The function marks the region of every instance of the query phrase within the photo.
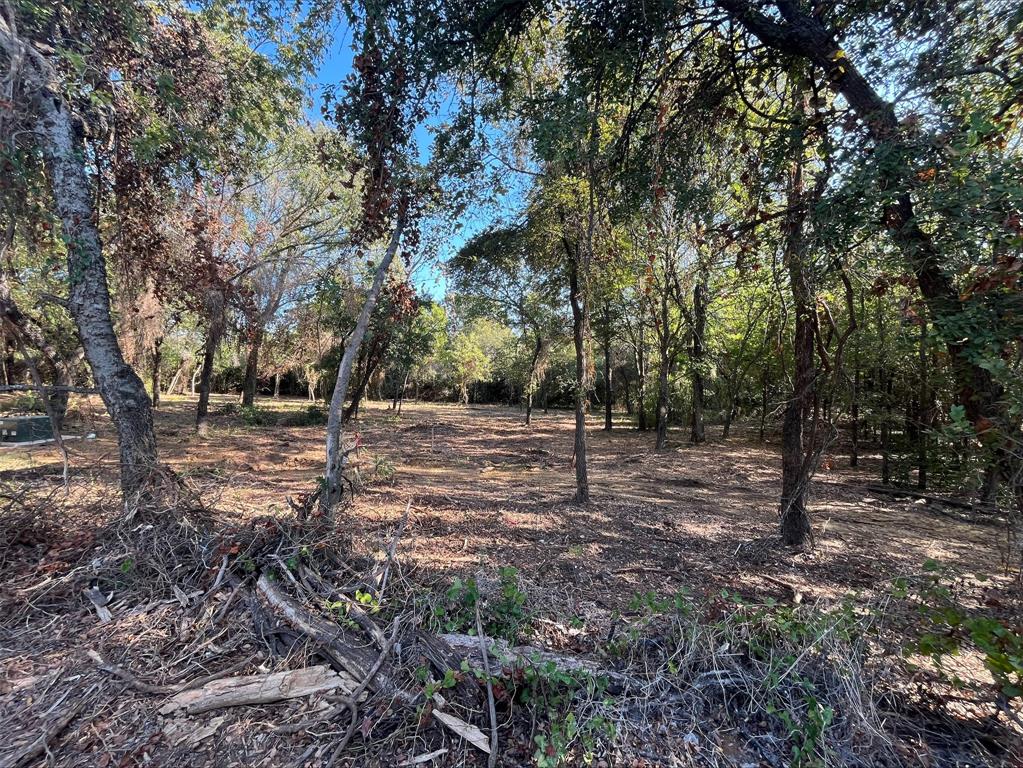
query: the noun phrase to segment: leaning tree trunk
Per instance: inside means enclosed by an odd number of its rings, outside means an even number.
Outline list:
[[[242,392],[242,406],[254,406],[258,381],[258,370],[259,356],[264,336],[264,330],[260,325],[251,330],[251,338],[246,363],[246,368]]]
[[[105,260],[97,227],[91,186],[85,163],[85,147],[71,115],[60,95],[45,87],[36,101],[41,115],[37,127],[44,158],[49,174],[56,211],[62,223],[63,239],[66,244],[69,289],[67,305],[76,326],[97,387],[117,432],[121,472],[121,485],[126,505],[132,508],[137,504],[157,462],[157,448],[150,400],[141,379],[124,360],[112,323]]]
[[[588,386],[587,378],[589,364],[586,343],[588,321],[586,298],[581,291],[578,271],[579,267],[578,253],[570,259],[569,271],[570,285],[570,301],[573,318],[573,336],[576,366],[574,399],[575,415],[574,448],[573,458],[576,480],[576,502],[585,504],[590,500],[588,479],[586,421]]]
[[[326,434],[326,463],[323,488],[320,499],[321,512],[332,520],[343,495],[343,471],[346,457],[342,446],[343,432],[342,411],[355,360],[359,352],[391,263],[399,246],[405,222],[403,213],[397,221],[388,245],[376,270],[375,276],[355,326],[345,346],[329,407]]]

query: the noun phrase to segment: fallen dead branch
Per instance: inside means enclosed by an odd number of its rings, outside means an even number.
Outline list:
[[[512,646],[503,640],[459,634],[441,634],[438,638],[479,668],[483,669],[482,649],[486,648],[490,656],[506,667],[552,665],[557,671],[568,674],[581,674],[596,678],[604,678],[608,680],[610,692],[614,693],[636,689],[642,683],[638,679],[607,668],[594,661],[574,656],[558,654],[533,646]]]
[[[160,707],[159,713],[165,715],[181,710],[192,715],[218,709],[247,705],[266,704],[341,689],[348,693],[354,690],[350,678],[333,670],[324,664],[262,675],[230,677],[212,681],[198,688],[192,688],[179,692]]]
[[[155,695],[170,695],[199,687],[228,676],[251,664],[254,658],[250,656],[220,671],[188,682],[171,685],[158,685],[145,682],[121,667],[106,660],[99,652],[90,649],[87,654],[94,662],[99,669],[117,677],[134,689],[144,693]]]
[[[355,644],[337,624],[315,615],[286,593],[263,573],[257,581],[257,591],[274,612],[279,614],[293,627],[311,639],[325,656],[354,680],[360,680],[370,676],[369,688],[397,698],[408,704],[415,703],[416,697],[401,689],[390,676],[381,671],[378,665],[379,657],[367,647]],[[353,689],[359,685],[355,682]]]
[[[82,711],[87,696],[82,696],[78,701],[71,705],[67,711],[50,724],[43,727],[41,734],[34,740],[17,752],[0,762],[0,768],[22,768],[31,764],[43,755],[49,751],[49,744],[66,729]]]

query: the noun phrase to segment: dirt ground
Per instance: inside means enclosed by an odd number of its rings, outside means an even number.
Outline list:
[[[865,487],[877,477],[877,459],[868,455],[855,472],[843,456],[828,457],[814,487],[816,547],[801,553],[780,548],[775,526],[780,464],[776,444],[759,444],[745,433],[693,447],[674,431],[667,451],[653,451],[653,435],[636,432],[624,419],[608,434],[595,417],[589,434],[591,505],[573,504],[572,413],[539,413],[527,428],[518,409],[406,403],[400,417],[381,403],[368,403],[357,425],[357,465],[364,485],[348,521],[360,556],[385,551],[406,509],[409,519],[399,542],[397,576],[413,602],[441,594],[457,575],[492,584],[500,566],[514,566],[532,618],[527,642],[570,655],[603,653],[620,623],[643,619],[629,604],[637,594],[667,597],[682,590],[720,604],[722,589],[749,599],[830,604],[850,593],[869,599],[885,594],[896,575],[917,573],[929,558],[966,572],[995,575],[976,590],[999,589],[994,598],[1011,613],[1013,576],[1000,572],[1001,526],[957,517],[954,509],[871,493]],[[215,716],[165,717],[158,710],[169,686],[239,666],[262,673],[308,665],[306,656],[265,655],[253,631],[256,613],[231,606],[235,590],[209,588],[213,570],[183,582],[202,586],[188,595],[177,588],[176,562],[207,563],[209,555],[158,553],[175,594],[133,575],[128,590],[113,597],[114,620],[102,624],[81,589],[102,561],[108,586],[140,568],[125,552],[141,559],[160,545],[119,549],[155,525],[106,526],[120,518],[116,442],[99,402],[75,402],[68,428],[69,485],[64,491],[61,460],[53,445],[0,448],[0,495],[9,509],[0,533],[0,720],[9,743],[0,738],[0,767],[40,736],[58,751],[13,765],[128,767],[145,765],[266,766],[319,764],[343,735],[343,729],[310,730],[295,738],[274,732],[281,723],[299,722],[326,702],[301,700],[231,709]],[[192,430],[194,400],[170,397],[156,416],[161,457],[200,494],[225,538],[275,527],[266,517],[292,518],[287,499],[314,490],[323,462],[323,426],[285,426],[305,422],[309,404],[302,400],[261,401],[258,425],[228,397],[214,399],[211,433],[202,439]],[[755,722],[717,702],[709,712],[681,705],[658,715],[643,697],[615,704],[639,735],[596,766],[742,766],[787,764],[784,749],[765,759],[766,721]],[[483,765],[478,750],[382,703],[359,712],[361,737],[345,766],[389,766],[415,755],[444,754],[443,766]],[[892,742],[914,762],[914,755],[957,754],[964,731],[981,754],[998,753],[1000,766],[1016,764],[990,728],[992,714],[944,689],[943,709]],[[502,734],[500,766],[533,766],[535,720],[510,715]],[[934,698],[935,677],[900,678],[903,722],[916,723],[916,705]],[[141,689],[109,671],[91,653],[100,653],[149,680]],[[982,682],[991,678],[976,659],[963,659],[955,674]],[[173,541],[190,538],[175,516]],[[938,765],[986,765],[950,757]],[[17,509],[30,509],[38,519],[14,518]]]
[[[550,600],[584,615],[619,609],[637,592],[672,593],[682,587],[698,595],[726,588],[751,596],[786,595],[788,583],[808,600],[881,589],[896,575],[917,572],[928,558],[968,572],[998,575],[1005,532],[998,524],[966,521],[951,508],[871,493],[865,487],[878,478],[877,458],[868,454],[854,471],[845,456],[832,456],[815,480],[812,505],[816,526],[816,547],[804,553],[787,552],[777,546],[776,521],[780,465],[777,444],[760,444],[742,431],[725,442],[713,436],[704,446],[688,445],[683,432],[672,433],[667,451],[653,451],[653,435],[641,433],[622,421],[608,434],[595,416],[589,433],[591,504],[584,508],[573,504],[572,415],[566,412],[537,413],[528,428],[517,408],[407,403],[398,417],[381,402],[364,406],[358,425],[358,463],[366,488],[352,512],[356,540],[374,548],[387,537],[411,501],[410,524],[402,540],[402,553],[426,575],[439,578],[512,564]],[[247,426],[221,396],[213,401],[213,427],[208,438],[198,438],[191,429],[194,400],[170,397],[156,416],[162,459],[215,499],[228,525],[264,514],[289,514],[286,497],[309,491],[323,469],[323,426]],[[116,446],[98,402],[79,401],[70,433],[98,437],[69,441],[72,495],[88,496],[110,515],[117,513]],[[53,446],[0,449],[0,481],[59,487],[61,463]],[[285,418],[306,410],[308,402],[261,400],[259,407]],[[87,529],[103,520],[80,520]],[[48,548],[60,551],[62,543],[49,541]],[[82,534],[68,524],[69,538]]]

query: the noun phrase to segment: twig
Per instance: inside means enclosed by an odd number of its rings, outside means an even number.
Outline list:
[[[84,706],[87,694],[71,705],[69,710],[55,721],[52,725],[44,729],[39,737],[0,764],[0,768],[20,768],[29,764],[40,756],[49,751],[49,743],[65,729],[80,713]]]
[[[498,729],[496,711],[487,646],[482,627],[478,601],[475,607],[475,616],[477,633],[480,643],[483,667],[486,678],[487,698],[491,728],[490,741],[490,752],[488,758],[488,768],[495,768],[498,751]]]
[[[387,584],[391,565],[396,555],[397,546],[406,526],[412,504],[411,496],[406,505],[401,521],[388,549],[386,563],[380,579],[380,583],[378,591],[378,599],[381,599]]]
[[[99,652],[91,649],[86,653],[95,663],[98,668],[115,676],[124,681],[131,687],[141,692],[156,695],[169,695],[200,687],[214,681],[232,674],[249,665],[254,659],[256,655],[251,655],[240,661],[218,672],[183,683],[172,685],[158,685],[145,682],[123,668],[106,660]]]
[[[280,726],[275,728],[275,732],[283,734],[292,734],[305,730],[314,725],[332,719],[346,709],[352,712],[353,723],[356,716],[357,701],[368,687],[388,656],[396,641],[400,623],[400,617],[396,617],[392,626],[392,631],[379,655],[367,674],[355,689],[347,696],[337,698],[342,704],[317,716],[298,723]],[[336,754],[331,760],[336,759]]]

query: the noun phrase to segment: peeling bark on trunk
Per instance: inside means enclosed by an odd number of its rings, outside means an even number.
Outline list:
[[[343,431],[342,411],[354,365],[369,325],[372,312],[377,302],[390,265],[398,249],[405,224],[402,214],[396,223],[387,247],[377,268],[375,276],[353,331],[346,344],[339,368],[329,408],[326,435],[326,462],[323,489],[320,500],[321,510],[327,517],[332,519],[343,495],[343,474],[345,457],[342,445]]]
[[[75,129],[71,115],[61,97],[48,89],[42,90],[37,100],[40,117],[37,128],[67,251],[69,291],[68,308],[74,320],[98,389],[117,432],[121,470],[121,485],[126,505],[135,506],[157,462],[157,448],[150,400],[141,379],[125,361],[113,328],[105,263],[93,206],[92,187],[84,164],[85,148]]]

